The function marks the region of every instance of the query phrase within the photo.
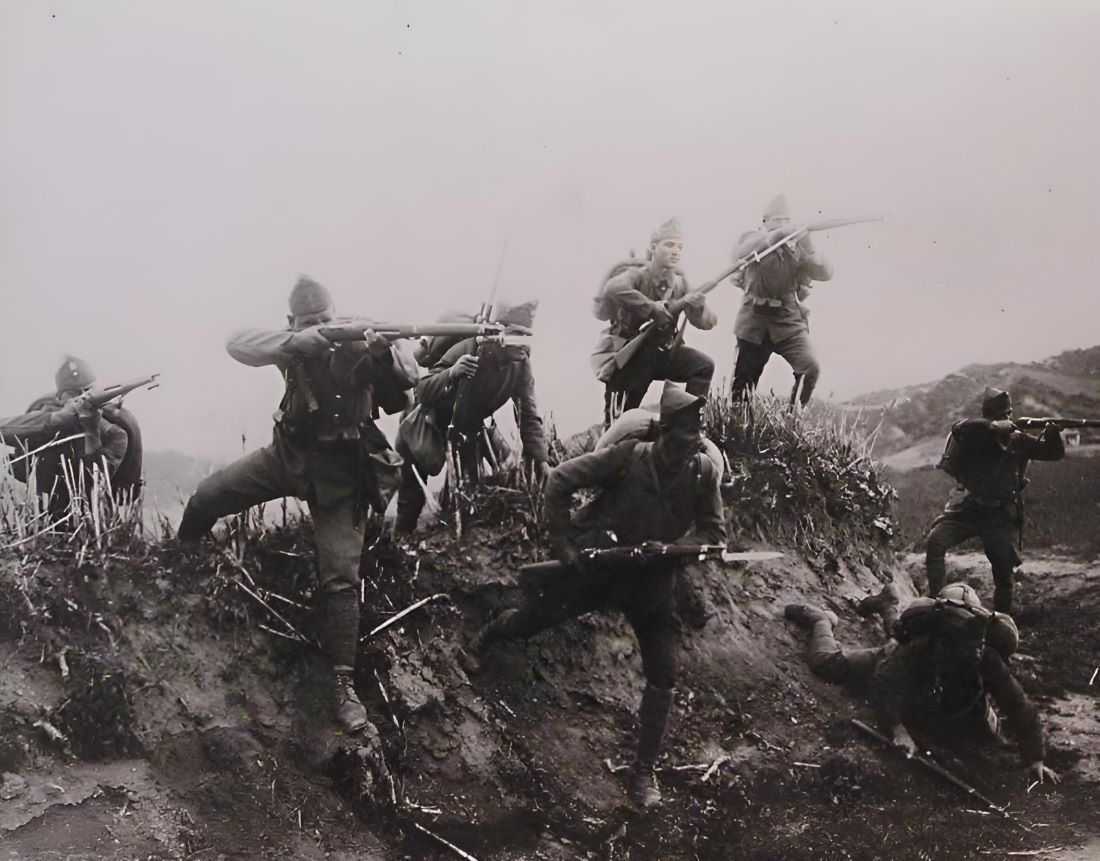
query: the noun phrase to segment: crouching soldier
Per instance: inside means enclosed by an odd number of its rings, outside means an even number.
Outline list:
[[[93,466],[101,466],[116,498],[128,498],[140,489],[142,465],[141,434],[136,419],[129,411],[114,404],[97,408],[84,397],[95,385],[96,375],[87,361],[66,355],[55,376],[56,392],[36,399],[22,415],[0,419],[0,441],[17,449],[11,465],[13,476],[28,484],[33,476],[38,492],[49,494],[49,510],[56,516],[64,515],[70,506],[69,484],[65,477],[64,459],[75,468],[70,475],[71,483],[91,489]],[[75,435],[80,438],[62,443],[62,439]]]
[[[414,362],[381,337],[369,331],[364,341],[332,343],[320,331],[333,317],[333,303],[326,287],[303,277],[290,292],[289,328],[274,330],[247,329],[232,334],[226,348],[235,360],[254,367],[273,365],[282,373],[287,387],[275,419],[273,442],[204,479],[189,500],[178,531],[180,541],[198,541],[219,518],[277,498],[293,496],[308,502],[317,544],[319,578],[326,619],[322,644],[333,667],[340,722],[349,732],[365,727],[368,717],[352,686],[359,627],[358,580],[367,508],[382,514],[397,485],[401,461],[375,423],[378,406],[395,413],[407,405],[407,392],[418,378]]]
[[[629,784],[630,799],[643,808],[660,802],[654,771],[672,704],[681,629],[675,603],[675,588],[679,565],[666,559],[621,563],[604,568],[584,559],[579,551],[585,548],[636,545],[649,541],[724,545],[726,536],[717,468],[702,451],[702,399],[667,384],[661,400],[659,426],[655,442],[629,440],[572,459],[551,470],[544,496],[546,518],[556,555],[566,568],[556,579],[539,585],[540,595],[528,597],[522,607],[501,613],[480,632],[472,648],[478,654],[495,642],[528,637],[591,611],[615,608],[624,612],[637,637],[646,684],[641,703],[638,749]],[[571,521],[569,508],[574,494],[582,488],[598,488],[602,492]],[[694,538],[685,538],[694,526]]]
[[[525,467],[537,478],[545,478],[548,469],[548,451],[543,423],[537,407],[529,346],[510,342],[499,343],[490,338],[465,338],[448,344],[447,339],[439,335],[427,344],[417,361],[431,369],[415,388],[416,405],[402,418],[396,448],[404,461],[395,528],[398,533],[413,533],[425,502],[426,479],[443,471],[447,455],[447,436],[451,433],[453,448],[468,479],[477,480],[482,459],[486,458],[498,465],[506,447],[496,430],[495,422],[489,428],[484,424],[510,399],[514,405],[522,444]],[[538,302],[531,302],[503,309],[496,321],[529,333]],[[474,318],[448,314],[446,322],[470,321]]]
[[[711,357],[682,343],[682,333],[676,332],[681,313],[695,328],[710,330],[717,324],[717,315],[706,304],[705,295],[712,283],[691,291],[678,265],[683,247],[682,231],[678,220],[673,218],[656,228],[652,236],[646,261],[628,260],[614,266],[592,305],[594,316],[609,323],[589,360],[599,381],[606,383],[604,421],[605,427],[622,412],[639,407],[652,381],[658,380],[684,382],[688,393],[707,396],[715,367]],[[627,357],[624,348],[637,338],[643,327],[654,327],[642,346]]]
[[[812,671],[825,680],[847,686],[853,692],[866,694],[873,706],[882,731],[900,748],[912,756],[919,750],[903,721],[923,718],[958,729],[977,729],[988,737],[998,737],[999,719],[995,706],[1008,721],[1018,743],[1021,759],[1033,779],[1058,781],[1058,775],[1044,763],[1045,745],[1037,711],[1008,667],[1008,658],[1018,647],[1018,631],[1010,616],[983,608],[974,590],[964,584],[951,584],[935,598],[917,598],[901,614],[893,629],[893,640],[880,647],[842,650],[833,636],[836,614],[807,605],[794,604],[786,606],[785,617],[811,632],[806,657]]]

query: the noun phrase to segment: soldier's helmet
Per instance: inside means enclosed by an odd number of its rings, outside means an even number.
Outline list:
[[[288,301],[290,313],[295,316],[301,317],[321,313],[333,307],[332,297],[328,290],[318,282],[302,274],[292,289]]]
[[[985,618],[984,631],[985,643],[1006,658],[1017,651],[1019,644],[1019,631],[1014,621],[1009,615],[997,612],[991,612],[983,607],[975,590],[965,583],[952,583],[945,587],[938,593],[937,598],[966,606],[964,611],[961,607],[953,607],[959,614],[959,625],[968,621],[962,614],[969,613],[971,618]],[[975,631],[982,627],[973,622]],[[960,627],[959,634],[965,633]]]
[[[1004,417],[1012,406],[1009,393],[988,386],[983,393],[982,404],[982,417],[988,419],[995,420]]]
[[[70,391],[82,391],[95,383],[96,377],[90,365],[82,359],[69,355],[65,355],[61,365],[55,374],[56,391],[60,394]]]

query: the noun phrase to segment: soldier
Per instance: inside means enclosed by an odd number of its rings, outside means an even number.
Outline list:
[[[548,450],[542,421],[536,404],[529,346],[465,338],[448,347],[445,339],[438,336],[428,343],[418,361],[431,366],[428,375],[416,385],[416,406],[403,418],[397,441],[397,451],[404,460],[395,529],[399,534],[414,532],[425,501],[424,483],[428,476],[439,474],[445,463],[448,431],[454,435],[454,444],[466,475],[475,480],[483,453],[498,462],[504,443],[483,423],[510,399],[515,405],[526,468],[538,479],[548,474]],[[496,321],[530,330],[537,301],[503,309]],[[448,315],[449,321],[458,321],[458,315]]]
[[[276,498],[294,496],[308,502],[317,544],[319,577],[326,618],[322,643],[334,670],[339,720],[350,733],[365,727],[368,718],[352,684],[359,627],[358,582],[367,506],[381,514],[397,485],[400,460],[375,422],[379,406],[392,413],[407,405],[407,392],[418,378],[413,361],[384,338],[368,331],[365,341],[332,344],[319,330],[334,317],[333,304],[327,288],[303,276],[289,294],[289,328],[274,330],[245,329],[228,337],[227,350],[234,359],[252,367],[274,365],[283,375],[287,387],[276,416],[272,443],[204,479],[187,504],[178,532],[181,542],[199,541],[221,517]]]
[[[102,465],[117,498],[126,498],[140,489],[142,462],[141,435],[136,419],[128,410],[112,404],[96,410],[83,396],[93,388],[96,378],[91,366],[84,360],[67,355],[55,375],[56,393],[37,398],[22,415],[0,420],[0,439],[19,451],[12,465],[12,474],[20,481],[28,482],[33,468],[37,490],[50,494],[50,509],[56,517],[65,514],[70,506],[69,488],[62,465],[63,458],[83,467],[72,474],[72,480],[90,489],[92,469],[95,464]],[[51,441],[81,433],[83,438],[45,448]],[[40,449],[31,459],[21,455]]]
[[[715,363],[708,355],[681,343],[676,331],[676,320],[682,312],[694,327],[705,330],[714,328],[717,316],[705,303],[706,286],[697,290],[689,290],[685,277],[677,267],[683,247],[682,232],[678,219],[673,218],[656,228],[652,236],[646,262],[630,261],[615,266],[594,303],[594,312],[598,319],[610,321],[590,360],[598,379],[607,384],[605,399],[605,426],[620,412],[638,407],[653,380],[666,380],[686,383],[687,392],[700,396],[708,394]],[[635,337],[646,322],[659,328],[622,368],[615,355]],[[617,392],[623,396],[622,410],[613,410],[611,402]]]
[[[735,400],[748,398],[755,389],[771,355],[776,352],[788,362],[795,376],[791,399],[792,405],[797,399],[804,406],[809,402],[821,371],[809,338],[808,311],[801,302],[809,295],[811,280],[824,281],[832,278],[832,269],[814,249],[810,235],[806,233],[791,245],[780,248],[731,276],[731,281],[745,293],[734,327],[737,343],[737,352],[732,389]],[[734,254],[734,261],[769,247],[793,231],[786,198],[779,194],[764,211],[763,229],[750,231],[741,236]]]
[[[638,640],[646,684],[641,703],[639,741],[629,785],[630,800],[644,808],[660,802],[654,770],[672,703],[681,628],[674,598],[678,564],[661,559],[598,571],[578,553],[581,548],[642,544],[647,541],[724,544],[726,535],[716,467],[702,451],[702,399],[667,383],[661,401],[658,435],[655,442],[626,441],[568,460],[551,471],[544,494],[546,520],[556,556],[568,568],[555,581],[538,586],[542,593],[497,616],[476,637],[473,650],[476,655],[497,641],[527,638],[567,620],[604,608],[622,609]],[[570,522],[570,502],[578,489],[602,487],[602,493]],[[684,537],[693,526],[695,535],[691,540]]]
[[[1016,737],[1021,759],[1033,779],[1059,781],[1058,775],[1044,763],[1045,745],[1038,713],[1009,669],[1008,658],[1018,647],[1018,633],[1011,616],[986,610],[970,586],[952,583],[935,598],[918,598],[907,607],[893,629],[894,639],[883,646],[849,650],[841,649],[832,635],[837,615],[808,605],[792,604],[785,608],[785,617],[811,632],[806,655],[812,672],[825,680],[847,686],[853,693],[866,693],[874,707],[882,730],[908,755],[916,754],[919,748],[902,721],[923,716],[955,731],[975,727],[988,737],[999,738],[999,719],[993,704],[1003,713]]]
[[[1012,408],[1010,394],[988,387],[983,395],[982,418],[958,421],[952,427],[940,467],[958,481],[941,515],[933,522],[926,542],[926,569],[929,593],[936,594],[946,583],[945,555],[948,549],[972,537],[979,536],[991,565],[994,584],[994,608],[1003,614],[1012,611],[1015,569],[1022,563],[1016,548],[1016,539],[1023,526],[1022,492],[1027,483],[1024,473],[1030,460],[1054,461],[1064,457],[1065,451],[1059,428],[1049,424],[1038,439],[1018,430],[1011,420]]]

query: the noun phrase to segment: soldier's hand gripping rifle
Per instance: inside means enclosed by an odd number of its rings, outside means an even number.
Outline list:
[[[690,297],[694,294],[707,294],[723,281],[729,277],[784,247],[793,247],[802,237],[811,233],[854,224],[885,221],[883,216],[829,219],[811,223],[794,230],[765,248],[754,251],[739,258],[715,278],[667,305],[668,312],[675,319],[690,303]],[[615,354],[614,361],[621,370],[639,350],[663,329],[652,321],[648,321],[640,327],[638,334]],[[677,345],[682,337],[684,325],[682,322],[671,347]]]
[[[147,377],[138,378],[118,384],[100,388],[93,388],[79,397],[84,404],[93,409],[99,409],[113,401],[121,398],[133,391],[140,389],[153,389],[159,387],[159,374],[154,374]]]

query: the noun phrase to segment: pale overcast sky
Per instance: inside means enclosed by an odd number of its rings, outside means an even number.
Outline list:
[[[1091,252],[1099,234],[1100,5],[1093,0],[958,0],[699,3],[356,0],[217,0],[3,0],[0,20],[0,413],[13,414],[50,387],[61,354],[71,351],[93,362],[103,383],[158,371],[164,385],[129,401],[143,422],[147,445],[222,458],[266,441],[281,385],[275,371],[237,366],[222,349],[226,333],[241,325],[281,325],[288,290],[301,271],[331,286],[340,313],[425,322],[451,307],[476,308],[489,289],[506,238],[502,283],[506,298],[541,298],[535,365],[539,399],[566,434],[599,419],[603,394],[587,363],[601,325],[589,315],[590,299],[609,264],[646,245],[652,227],[675,213],[685,226],[684,270],[699,284],[727,265],[736,236],[756,224],[769,198],[785,191],[798,219],[885,212],[889,222],[845,228],[817,238],[836,275],[812,296],[812,330],[824,368],[818,393],[842,399],[876,388],[924,381],[974,361],[1029,360],[1100,342],[1100,302],[1093,287]],[[706,335],[689,329],[688,342],[714,354],[722,377],[730,374],[738,293],[726,283],[711,295],[720,325]],[[776,358],[763,383],[786,391],[790,370]]]

